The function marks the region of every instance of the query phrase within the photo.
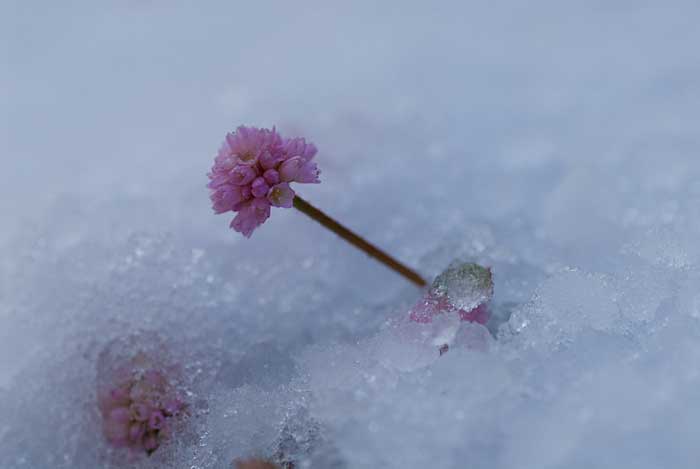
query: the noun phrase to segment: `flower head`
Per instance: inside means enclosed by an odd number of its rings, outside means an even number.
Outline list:
[[[171,431],[173,421],[182,416],[185,408],[185,403],[169,380],[164,371],[155,367],[146,368],[136,363],[132,363],[119,369],[108,386],[102,388],[98,394],[99,406],[102,417],[104,435],[108,442],[116,447],[124,447],[132,450],[145,452],[149,454],[156,450]]]
[[[230,227],[248,237],[269,218],[271,206],[291,208],[295,194],[289,183],[319,183],[319,170],[313,159],[317,152],[316,146],[302,138],[283,139],[275,129],[265,129],[241,126],[234,132],[228,134],[216,158],[209,176],[210,195],[215,213],[236,212],[236,216],[231,223]]]

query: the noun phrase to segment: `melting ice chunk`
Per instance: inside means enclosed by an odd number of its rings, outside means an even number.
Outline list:
[[[436,297],[446,299],[454,307],[467,311],[471,311],[480,305],[489,301],[493,295],[493,283],[491,270],[474,263],[453,262],[446,270],[436,277],[431,287],[431,294]]]

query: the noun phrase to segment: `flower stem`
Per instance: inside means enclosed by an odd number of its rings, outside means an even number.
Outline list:
[[[358,235],[346,228],[298,196],[295,196],[293,203],[294,207],[316,221],[359,249],[401,275],[411,282],[420,287],[426,286],[426,281],[417,273],[377,247],[368,242]]]

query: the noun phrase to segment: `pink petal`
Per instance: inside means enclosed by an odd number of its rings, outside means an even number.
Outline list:
[[[268,199],[272,205],[278,207],[291,208],[293,204],[293,200],[295,196],[295,192],[291,189],[288,183],[280,183],[271,188],[267,196]]]
[[[229,174],[229,179],[231,183],[235,185],[242,186],[246,185],[255,179],[257,174],[254,168],[250,166],[244,165],[239,164],[234,167]]]
[[[320,183],[319,176],[320,172],[315,162],[310,161],[305,163],[298,171],[294,179],[296,181],[302,183]]]
[[[118,407],[111,410],[109,414],[109,420],[116,422],[128,422],[131,418],[131,414],[130,410],[126,407]]]
[[[145,432],[145,425],[141,423],[132,423],[129,428],[129,440],[133,442],[140,442]]]
[[[290,182],[295,180],[299,171],[304,164],[302,157],[296,156],[285,161],[280,165],[279,170],[280,179],[284,182]]]
[[[231,228],[249,238],[255,229],[264,223],[270,214],[270,203],[265,199],[254,199],[243,204],[238,213],[231,223]]]
[[[257,177],[251,185],[251,192],[254,197],[263,197],[266,195],[270,188],[266,181],[263,177]]]
[[[243,193],[243,188],[240,186],[228,186],[228,185],[218,189],[212,193],[210,197],[213,203],[213,208],[216,213],[223,213],[234,209],[232,208],[238,203],[244,200]]]
[[[283,153],[270,151],[268,150],[263,153],[259,158],[259,162],[263,169],[271,169],[275,167],[285,159]]]
[[[313,158],[317,151],[316,147],[311,143],[306,143],[306,139],[299,137],[286,140],[284,146],[285,152],[289,158],[300,156],[303,162],[307,162]]]
[[[269,169],[264,172],[263,176],[268,184],[272,186],[273,185],[278,184],[280,181],[280,177],[278,171],[274,169]]]
[[[256,220],[261,224],[269,218],[270,214],[270,203],[265,199],[254,199],[251,203],[251,207],[254,212]]]
[[[229,176],[226,174],[219,173],[215,174],[211,174],[210,177],[211,181],[206,186],[212,189],[215,189],[220,186],[227,183],[229,180]]]
[[[226,134],[225,140],[228,145],[229,149],[234,149],[237,145],[236,133],[230,133],[230,132]],[[239,127],[238,132],[241,128],[245,129],[245,127]]]
[[[487,303],[483,303],[469,311],[458,309],[449,303],[446,297],[439,297],[435,296],[430,293],[427,293],[411,310],[409,316],[411,321],[422,323],[431,323],[436,315],[444,313],[450,313],[457,312],[462,321],[475,322],[481,324],[486,324],[490,317],[490,311]]]
[[[436,315],[446,312],[451,312],[456,311],[445,299],[436,297],[428,293],[410,310],[410,320],[415,322],[424,323],[431,323]]]
[[[306,162],[310,161],[316,154],[317,150],[316,146],[312,143],[308,143],[305,148],[303,154],[301,155],[303,160]]]
[[[483,303],[478,306],[470,311],[459,310],[459,314],[462,321],[475,322],[483,325],[487,323],[490,318],[491,314],[487,303]]]

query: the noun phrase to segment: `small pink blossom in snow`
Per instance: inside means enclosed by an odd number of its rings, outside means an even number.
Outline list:
[[[313,159],[317,151],[316,147],[302,138],[283,139],[274,128],[270,129],[240,126],[235,132],[228,134],[215,159],[209,178],[210,195],[215,213],[224,213],[230,211],[238,213],[229,226],[247,237],[251,236],[254,230],[265,222],[270,215],[271,206],[287,208],[291,208],[295,193],[289,184],[293,182],[302,183],[319,183],[319,170]]]
[[[103,433],[108,442],[116,447],[122,447],[145,452],[149,454],[156,450],[164,440],[171,433],[173,420],[181,416],[185,407],[184,402],[162,371],[153,368],[145,369],[136,366],[132,369],[121,368],[111,385],[100,390],[98,395],[99,407],[103,421]]]

